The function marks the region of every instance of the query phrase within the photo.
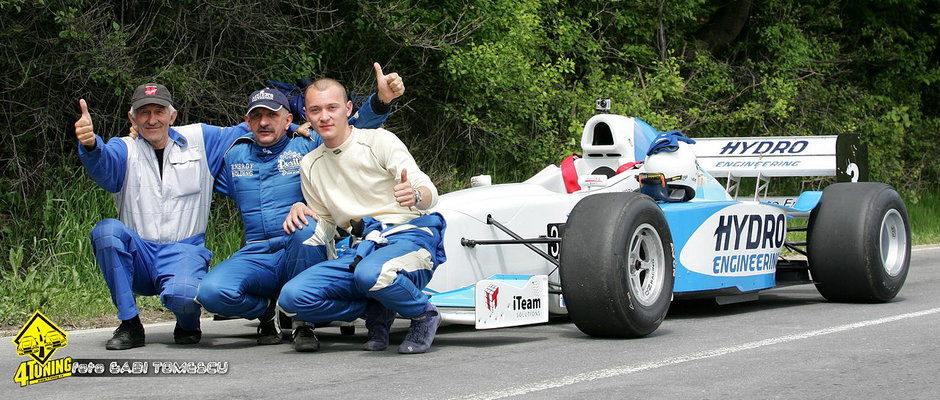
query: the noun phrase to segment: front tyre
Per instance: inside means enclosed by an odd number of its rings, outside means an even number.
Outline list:
[[[895,297],[905,282],[909,266],[911,241],[910,226],[904,202],[891,186],[881,183],[838,183],[828,186],[824,191],[820,203],[811,213],[808,234],[808,258],[813,279],[819,292],[829,301],[866,302],[886,302]]]
[[[650,197],[635,192],[590,195],[581,200],[570,213],[561,245],[559,270],[565,302],[571,319],[580,330],[588,335],[602,337],[633,338],[645,336],[656,330],[665,317],[671,301],[674,278],[674,258],[671,234],[662,211]]]

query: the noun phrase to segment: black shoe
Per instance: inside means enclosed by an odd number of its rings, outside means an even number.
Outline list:
[[[262,345],[274,345],[282,343],[283,340],[281,334],[280,323],[275,307],[275,302],[272,301],[263,315],[259,319],[259,325],[257,329],[258,336],[257,339],[257,344]]]
[[[390,328],[395,319],[396,312],[385,307],[377,301],[373,300],[368,300],[365,313],[363,317],[365,320],[365,325],[368,331],[368,340],[363,346],[363,350],[370,351],[383,351],[388,347]]]
[[[124,320],[114,332],[113,336],[106,344],[106,349],[111,350],[123,350],[145,346],[145,334],[143,326],[137,318],[130,320]]]
[[[319,342],[316,336],[315,336],[313,327],[309,325],[301,325],[294,328],[292,335],[295,351],[300,352],[313,352],[319,350]]]
[[[202,333],[200,328],[197,327],[195,330],[183,330],[177,322],[174,331],[174,339],[176,344],[187,345],[192,344],[196,344],[200,342]]]

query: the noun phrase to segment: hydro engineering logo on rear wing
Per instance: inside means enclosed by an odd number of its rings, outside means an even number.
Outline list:
[[[726,138],[697,138],[693,148],[703,169],[718,178],[803,176],[836,176],[837,181],[868,181],[867,150],[858,140],[858,135],[850,134],[824,136],[762,137]]]

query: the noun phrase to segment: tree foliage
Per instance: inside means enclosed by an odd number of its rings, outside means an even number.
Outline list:
[[[522,178],[576,150],[583,122],[591,115],[594,98],[613,97],[613,112],[640,117],[660,129],[682,129],[692,137],[727,136],[858,134],[870,146],[873,178],[893,184],[911,198],[940,177],[939,146],[934,136],[940,126],[937,88],[939,77],[937,41],[940,36],[940,4],[935,0],[706,0],[640,1],[596,0],[461,0],[265,1],[199,0],[143,2],[76,0],[0,0],[0,170],[0,232],[22,238],[42,235],[31,227],[39,216],[32,205],[60,189],[51,174],[64,166],[78,168],[72,131],[78,97],[88,99],[98,132],[110,137],[125,132],[129,95],[136,84],[156,80],[171,87],[180,112],[179,122],[238,123],[246,96],[268,77],[290,82],[302,77],[334,76],[359,93],[372,91],[371,61],[403,74],[408,89],[387,126],[410,144],[427,170],[448,190],[475,173],[491,173],[501,180]]]

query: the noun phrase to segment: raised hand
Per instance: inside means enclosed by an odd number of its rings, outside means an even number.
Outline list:
[[[92,120],[85,101],[84,99],[80,99],[79,103],[81,114],[78,120],[74,123],[76,137],[81,144],[87,147],[93,147],[96,143]]]
[[[396,184],[393,189],[396,200],[401,207],[411,207],[417,204],[415,192],[416,190],[407,179],[407,170],[403,168],[400,183]]]
[[[380,64],[376,62],[373,66],[375,71],[377,86],[377,94],[379,98],[383,103],[388,104],[393,100],[403,95],[405,90],[405,87],[402,79],[398,73],[392,73],[385,75]]]
[[[305,122],[299,126],[295,132],[297,134],[301,135],[301,136],[309,138],[311,134],[311,129],[310,129],[312,125],[310,122]]]

